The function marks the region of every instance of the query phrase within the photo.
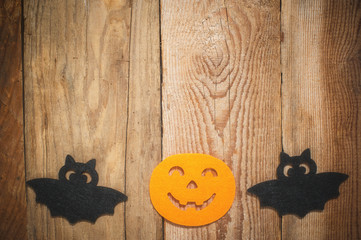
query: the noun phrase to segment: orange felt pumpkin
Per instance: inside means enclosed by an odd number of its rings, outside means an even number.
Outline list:
[[[235,194],[235,182],[233,174],[227,165],[222,161],[214,157],[203,154],[192,154],[180,154],[171,156],[162,161],[153,171],[150,182],[150,197],[153,205],[160,215],[172,222],[180,225],[191,226],[199,226],[208,224],[217,220],[227,213],[233,202]]]

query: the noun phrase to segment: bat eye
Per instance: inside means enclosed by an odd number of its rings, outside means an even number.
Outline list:
[[[293,168],[292,165],[286,165],[283,170],[284,177],[285,176],[289,177],[291,176],[293,172]]]
[[[83,176],[87,177],[86,178],[86,183],[90,183],[92,179],[91,175],[87,172],[83,172],[82,175]]]
[[[208,169],[204,169],[202,173],[202,176],[204,176],[217,177],[218,175],[215,169],[211,168],[206,168]]]
[[[304,173],[302,174],[308,174],[310,171],[310,167],[306,164],[300,164],[299,166],[300,170]]]
[[[172,167],[169,171],[169,174],[170,176],[175,175],[183,176],[184,175],[184,171],[181,167],[177,166],[174,166],[176,167]]]
[[[69,182],[70,179],[70,175],[75,174],[75,172],[76,171],[70,170],[66,172],[65,177]]]

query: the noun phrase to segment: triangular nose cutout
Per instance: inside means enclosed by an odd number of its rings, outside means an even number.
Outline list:
[[[188,189],[196,189],[198,187],[196,183],[193,181],[189,182],[189,184],[187,186]]]

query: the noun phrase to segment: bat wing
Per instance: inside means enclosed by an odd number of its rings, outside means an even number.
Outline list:
[[[95,222],[97,218],[103,215],[110,214],[114,214],[114,209],[116,205],[127,200],[127,196],[120,192],[110,188],[102,187],[96,187],[96,191],[95,189],[92,194],[92,199],[94,199],[94,203],[93,201],[89,206],[89,210],[92,214],[91,219],[88,219],[92,222]]]
[[[339,196],[339,188],[340,184],[344,182],[348,177],[348,175],[340,173],[330,172],[322,173],[312,176],[306,186],[308,187],[308,192],[309,196],[313,198],[313,202],[323,209],[326,202]]]
[[[45,178],[41,179],[34,179],[27,182],[28,185],[35,191],[36,195],[36,202],[46,205],[50,212],[52,217],[62,217],[66,218],[69,222],[73,224],[77,222],[82,220],[82,206],[78,210],[79,202],[79,192],[73,185],[62,182],[58,180],[52,179]]]
[[[54,179],[43,178],[41,179],[34,179],[26,182],[35,192],[36,194],[36,202],[46,205],[51,211],[52,209],[52,204],[58,199],[60,195],[62,195],[65,190],[59,183],[59,181]],[[53,214],[57,214],[56,210]]]
[[[287,193],[287,192],[282,183],[281,183],[277,180],[270,180],[272,181],[268,181],[260,183],[246,190],[250,193],[255,195],[259,198],[261,207],[270,207],[276,209],[278,213],[282,216],[283,215],[286,203],[284,197]]]
[[[339,185],[346,180],[348,176],[340,173],[322,173],[315,175],[308,175],[298,178],[283,180],[274,180],[261,183],[252,187],[247,191],[259,197],[261,207],[268,206],[276,209],[280,216],[288,214],[294,214],[303,217],[310,212],[314,210],[323,210],[325,203],[331,199],[336,198],[339,194]]]
[[[80,221],[88,221],[94,223],[100,216],[108,214],[114,214],[114,208],[119,203],[127,200],[127,197],[123,194],[113,189],[86,184],[81,186],[53,179],[36,179],[26,182],[32,188],[33,188],[37,196],[35,201],[46,205],[50,211],[51,215],[55,217],[58,216],[66,218],[72,225]]]

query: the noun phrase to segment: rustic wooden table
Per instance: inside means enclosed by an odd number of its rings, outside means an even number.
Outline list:
[[[66,0],[39,1],[34,0],[3,0],[0,4],[0,158],[0,239],[7,239],[290,239],[361,239],[361,144],[361,1],[355,0],[221,0]],[[236,198],[229,212],[218,221],[204,227],[185,228],[163,221],[152,206],[149,197],[148,185],[152,169],[164,158],[174,154],[190,152],[206,153],[225,161],[232,170],[236,180]],[[55,178],[68,153],[81,162],[96,158],[100,185],[111,187],[127,194],[129,201],[117,206],[114,215],[101,217],[94,225],[86,222],[71,225],[64,219],[51,217],[47,208],[35,202],[35,193],[25,186],[25,180],[44,177]],[[259,199],[246,193],[246,189],[262,181],[274,179],[282,150],[291,155],[299,155],[306,147],[311,149],[312,157],[317,163],[319,172],[333,171],[349,174],[349,179],[341,185],[339,198],[328,202],[323,212],[312,212],[302,219],[292,215],[280,218],[274,210],[259,207]]]

